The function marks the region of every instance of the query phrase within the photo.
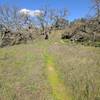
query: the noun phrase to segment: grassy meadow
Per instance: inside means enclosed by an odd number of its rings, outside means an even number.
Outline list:
[[[27,44],[23,44],[10,47],[0,48],[0,100],[100,100],[100,48],[98,47],[86,46],[69,42],[63,42],[65,41],[59,39],[59,35],[55,36],[55,34],[48,40],[36,40],[31,43]]]

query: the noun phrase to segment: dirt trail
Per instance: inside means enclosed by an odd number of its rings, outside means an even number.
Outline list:
[[[65,87],[65,86],[63,82],[60,78],[60,76],[59,78],[60,72],[56,70],[55,65],[55,63],[52,56],[51,55],[47,55],[45,56],[46,66],[46,70],[47,78],[52,90],[52,94],[54,98],[54,100],[72,100],[70,95],[69,94],[69,93]]]

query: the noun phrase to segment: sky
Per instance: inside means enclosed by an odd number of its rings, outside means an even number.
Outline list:
[[[68,9],[69,13],[68,18],[69,20],[73,20],[81,17],[85,17],[88,13],[92,5],[91,2],[91,0],[0,0],[0,5],[5,4],[10,6],[14,6],[18,7],[22,9],[37,10],[40,8],[41,8],[46,5],[51,8],[55,8],[60,9],[61,7],[61,9],[65,8]]]

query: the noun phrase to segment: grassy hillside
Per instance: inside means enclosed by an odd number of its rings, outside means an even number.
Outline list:
[[[55,40],[37,40],[32,43],[24,45],[25,44],[18,45],[11,47],[1,48],[0,51],[0,100],[100,100],[100,48],[91,47],[73,44],[69,43],[65,43],[62,41],[58,39],[53,39]]]

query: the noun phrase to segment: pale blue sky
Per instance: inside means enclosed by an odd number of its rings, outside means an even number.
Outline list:
[[[23,8],[34,10],[38,9],[44,6],[44,5],[48,5],[48,7],[55,8],[67,8],[69,11],[69,15],[68,19],[71,20],[82,17],[86,16],[86,15],[91,7],[91,0],[0,0],[0,4],[4,4],[13,5],[18,7]]]

